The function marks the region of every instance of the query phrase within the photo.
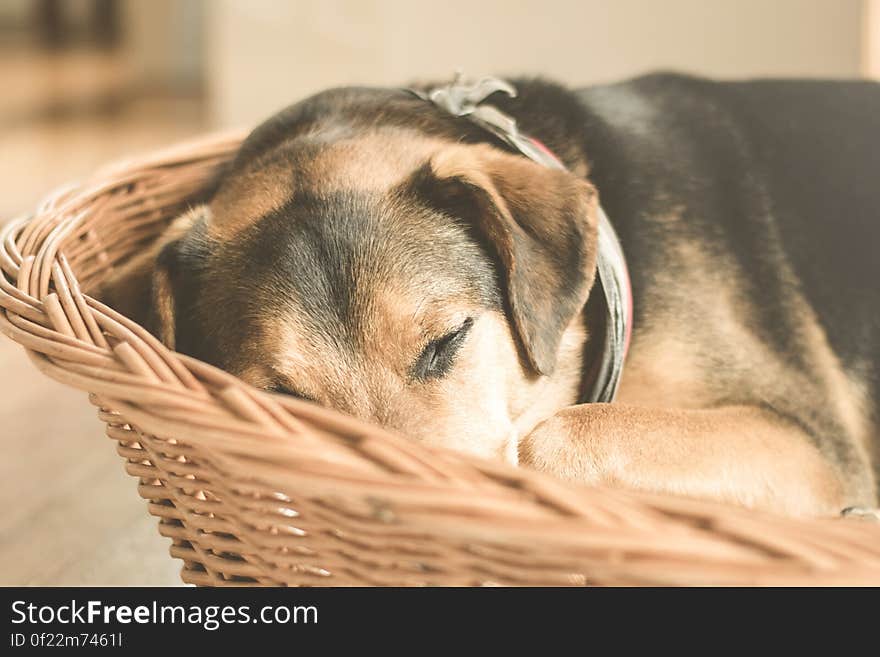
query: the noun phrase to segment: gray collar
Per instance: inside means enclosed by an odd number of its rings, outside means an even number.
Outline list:
[[[580,403],[611,402],[617,393],[631,336],[633,307],[630,279],[624,255],[618,237],[600,204],[598,210],[598,246],[597,271],[607,309],[607,318],[602,361],[598,365],[595,377],[586,386]],[[520,133],[514,119],[491,105],[483,103],[494,92],[501,92],[516,98],[517,91],[509,82],[495,78],[485,78],[475,83],[466,83],[458,73],[453,82],[445,86],[436,87],[426,92],[408,89],[413,94],[436,105],[454,116],[466,118],[494,135],[530,159],[546,167],[565,170],[564,164],[538,140]]]

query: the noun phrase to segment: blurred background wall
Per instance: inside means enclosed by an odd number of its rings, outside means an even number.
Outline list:
[[[349,83],[394,85],[418,78],[444,78],[457,68],[474,75],[493,73],[541,73],[574,85],[606,81],[661,68],[721,77],[770,76],[853,77],[880,73],[880,0],[448,0],[444,3],[401,0],[0,0],[0,181],[27,172],[14,192],[0,199],[0,218],[28,207],[40,193],[67,178],[81,175],[102,159],[140,150],[198,131],[256,122],[288,103],[324,87]]]
[[[861,68],[863,0],[461,0],[422,2],[407,0],[321,0],[290,2],[222,0],[208,4],[207,82],[215,119],[223,124],[255,120],[277,106],[332,84],[359,82],[390,85],[418,77],[447,77],[456,66],[472,74],[519,72],[547,74],[570,84],[586,84],[629,76],[657,68],[675,69],[721,77],[762,76],[858,76]]]

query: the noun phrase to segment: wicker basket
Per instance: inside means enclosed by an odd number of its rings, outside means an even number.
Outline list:
[[[172,540],[171,555],[183,561],[182,581],[202,585],[337,585],[880,584],[880,524],[847,520],[792,520],[699,501],[602,488],[575,487],[533,472],[417,445],[374,427],[304,402],[258,391],[220,370],[168,350],[142,328],[85,294],[120,263],[152,241],[235,151],[243,135],[217,136],[102,171],[86,184],[61,190],[44,202],[32,217],[8,222],[0,236],[0,330],[25,347],[34,364],[51,378],[88,392],[151,513],[159,518],[159,532]]]

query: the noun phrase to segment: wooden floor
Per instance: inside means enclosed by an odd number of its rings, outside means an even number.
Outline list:
[[[123,466],[85,394],[52,382],[34,368],[21,348],[0,334],[0,445],[3,451],[0,474],[0,585],[179,585],[180,563],[168,557],[169,540],[157,535],[157,521],[147,514],[147,504],[137,495],[135,480],[124,473]],[[200,109],[191,101],[167,100],[134,103],[109,115],[76,114],[63,119],[0,121],[0,222],[30,209],[51,187],[85,176],[98,164],[179,140],[204,130]]]
[[[3,379],[0,400],[0,431],[4,455],[0,466],[0,585],[179,585],[179,565],[168,556],[168,540],[157,535],[156,520],[148,516],[146,503],[136,494],[136,480],[125,474],[113,442],[107,439],[86,394],[65,387],[46,378],[32,366],[22,349],[4,337],[0,339],[0,371]]]

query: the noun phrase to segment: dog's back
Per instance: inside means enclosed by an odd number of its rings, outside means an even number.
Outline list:
[[[693,350],[707,349],[726,329],[713,324],[714,299],[708,288],[703,306],[700,288],[714,286],[718,298],[730,294],[738,300],[732,311],[756,345],[765,345],[779,364],[715,352],[704,359],[706,368],[733,371],[742,366],[742,380],[718,382],[730,396],[755,394],[795,417],[816,416],[842,408],[839,416],[854,416],[877,466],[876,410],[880,405],[880,263],[874,251],[880,239],[880,83],[849,81],[774,80],[718,82],[671,74],[657,74],[614,85],[579,91],[592,123],[583,134],[594,166],[590,175],[635,267],[633,277],[636,308],[643,325],[657,325],[660,314],[690,323]],[[839,435],[848,433],[834,422],[814,432]],[[777,377],[781,370],[798,374],[799,387]],[[693,264],[684,253],[700,252],[700,265]]]
[[[880,355],[880,299],[877,284],[880,279],[880,261],[875,250],[880,242],[880,84],[866,82],[766,81],[726,85],[732,109],[741,119],[743,132],[748,135],[757,176],[765,177],[770,206],[782,247],[802,285],[802,289],[822,322],[831,343],[846,367],[863,373],[871,369],[876,386],[876,364]]]

